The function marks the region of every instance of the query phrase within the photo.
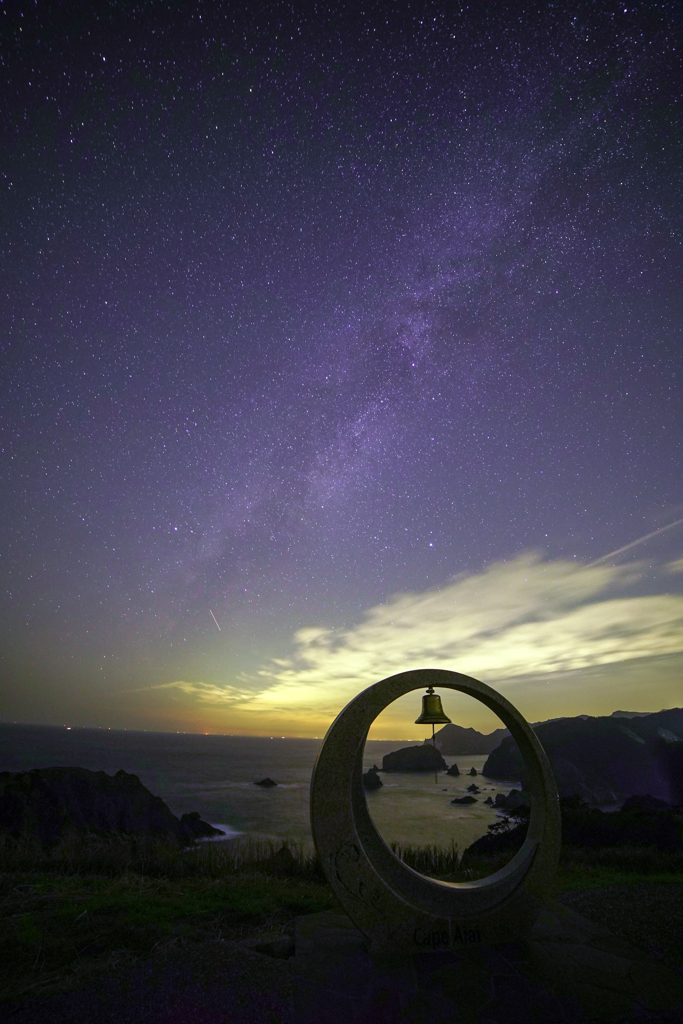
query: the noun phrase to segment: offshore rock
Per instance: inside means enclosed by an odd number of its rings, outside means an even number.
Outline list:
[[[452,804],[461,805],[468,805],[477,802],[476,798],[472,796],[465,796],[461,798],[456,798],[451,801]]]
[[[501,809],[505,811],[512,811],[522,807],[528,807],[530,803],[530,798],[528,794],[517,789],[513,789],[507,794],[497,793],[493,804],[497,809]]]
[[[383,772],[403,772],[440,771],[446,769],[447,765],[442,755],[430,745],[423,745],[403,748],[383,756]]]
[[[459,776],[460,772],[457,764],[453,764],[446,773],[446,775],[451,776]]]
[[[253,784],[266,788],[271,788],[278,785],[276,782],[269,777],[265,778]]]
[[[121,770],[113,776],[76,767],[51,767],[16,773],[0,772],[0,830],[16,838],[33,838],[46,845],[55,844],[67,833],[76,831],[105,834],[146,834],[186,843],[196,838],[224,834],[201,820],[196,811],[179,820],[162,800],[151,793],[136,776]]]
[[[478,774],[477,770],[473,767],[472,767],[469,772],[468,774],[471,776],[477,776]]]
[[[363,774],[363,785],[366,790],[374,790],[383,786],[383,783],[376,772],[379,770],[373,767]]]
[[[181,826],[189,837],[197,839],[202,838],[210,838],[216,835],[226,835],[223,831],[215,828],[200,818],[199,812],[190,812],[182,815],[180,819]]]

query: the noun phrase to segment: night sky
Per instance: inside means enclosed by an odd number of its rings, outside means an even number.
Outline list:
[[[683,17],[679,3],[408,4],[29,3],[1,4],[1,350],[0,713],[5,721],[256,734],[319,735],[354,693],[397,670],[433,666],[466,671],[500,689],[532,721],[565,714],[658,709],[683,703],[683,359],[682,84]],[[378,721],[376,736],[420,736],[417,694]],[[497,723],[477,705],[447,697],[460,722],[489,730]]]

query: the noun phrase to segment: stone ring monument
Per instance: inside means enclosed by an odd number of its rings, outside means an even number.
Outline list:
[[[373,951],[462,948],[515,940],[529,931],[544,906],[559,860],[561,828],[558,794],[547,756],[527,722],[511,703],[487,685],[471,677],[447,670],[426,669],[399,673],[370,686],[351,701],[333,722],[320,749],[311,780],[311,825],[315,847],[328,881],[351,921],[369,938]],[[524,762],[531,795],[530,823],[524,845],[503,869],[484,879],[462,883],[448,883],[420,875],[397,858],[379,835],[370,816],[362,784],[362,758],[369,727],[380,712],[403,694],[430,686],[461,691],[482,702],[499,716],[517,743]]]

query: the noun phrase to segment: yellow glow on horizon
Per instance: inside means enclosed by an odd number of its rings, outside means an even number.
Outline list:
[[[177,680],[128,693],[129,710],[149,720],[182,722],[186,730],[252,735],[323,736],[336,715],[358,692],[379,679],[410,668],[441,667],[473,675],[506,693],[530,721],[575,714],[609,714],[630,700],[629,710],[654,710],[680,702],[680,680],[661,659],[683,655],[683,595],[669,593],[627,597],[619,593],[639,580],[641,566],[590,566],[566,560],[544,561],[534,552],[508,562],[495,563],[481,573],[457,577],[443,587],[417,594],[400,594],[368,611],[360,623],[343,632],[315,625],[298,630],[293,639],[293,654],[264,664],[255,675],[228,686],[214,682]],[[392,704],[371,729],[370,738],[424,737],[424,729],[415,725],[417,694]],[[483,707],[474,702],[460,724],[491,732]]]

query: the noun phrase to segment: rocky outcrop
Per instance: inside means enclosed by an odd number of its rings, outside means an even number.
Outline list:
[[[651,805],[649,795],[644,795],[619,811],[607,813],[591,807],[577,797],[571,797],[560,800],[562,820],[562,841],[564,846],[595,849],[624,846],[649,847],[664,852],[680,851],[683,840],[683,816],[674,809],[659,806],[660,800]],[[489,831],[466,849],[460,863],[460,868],[467,868],[481,858],[493,857],[509,850],[511,854],[523,843],[528,827],[528,807],[518,807],[512,814],[511,819],[501,821],[489,826]]]
[[[447,765],[442,755],[430,745],[423,745],[403,748],[383,756],[383,772],[406,772],[441,771],[446,769]]]
[[[219,835],[226,835],[223,831],[215,828],[201,819],[199,812],[189,812],[181,816],[180,821],[181,827],[187,836],[194,839],[209,838]]]
[[[457,764],[454,764],[447,770],[446,775],[453,777],[456,777],[460,775],[460,772]]]
[[[271,788],[277,786],[277,782],[276,782],[269,777],[263,779],[254,783],[254,784],[264,788]]]
[[[296,868],[296,859],[286,842],[283,842],[282,846],[267,860],[268,868],[284,875],[290,874]]]
[[[509,812],[516,810],[521,807],[528,807],[530,803],[530,796],[526,793],[516,789],[512,789],[508,794],[497,793],[493,804],[497,809]]]
[[[466,869],[479,859],[493,857],[508,851],[512,854],[524,841],[528,827],[528,822],[523,822],[506,830],[486,833],[465,849],[459,864],[460,869]]]
[[[501,728],[487,735],[482,734],[471,728],[464,728],[452,723],[444,726],[435,733],[436,746],[444,755],[457,756],[487,754],[497,747],[503,738],[509,735],[509,730]]]
[[[671,806],[668,802],[654,797],[650,794],[636,794],[626,799],[621,808],[622,811],[630,811],[632,810],[650,812],[669,811]]]
[[[648,795],[644,795],[640,800],[629,801],[627,806],[618,811],[607,813],[591,807],[575,796],[561,801],[563,825],[563,841],[565,845],[591,848],[628,845],[642,847],[655,847],[662,851],[679,851],[683,843],[683,817],[674,810],[661,806],[658,800],[653,808]]]
[[[52,767],[16,773],[0,772],[0,830],[16,838],[31,837],[46,845],[54,844],[67,833],[77,831],[104,834],[149,834],[180,842],[188,842],[198,838],[225,834],[201,820],[197,812],[186,814],[179,820],[161,799],[147,790],[138,777],[121,770],[113,776],[76,767]]]
[[[477,776],[478,774],[477,770],[473,767],[472,767],[469,772],[468,774],[471,776]]]
[[[460,798],[456,798],[451,801],[452,804],[459,805],[468,805],[477,802],[476,798],[472,796],[465,796]]]
[[[472,783],[467,788],[468,792],[475,793],[479,793],[480,791],[479,787],[476,784]]]
[[[363,785],[366,790],[374,790],[383,786],[383,782],[379,777],[377,773],[378,769],[374,767],[363,774],[362,778],[363,780]]]
[[[561,797],[577,795],[592,806],[623,802],[627,797],[646,792],[675,806],[683,805],[683,742],[678,737],[683,736],[683,709],[671,709],[648,715],[640,715],[628,718],[623,715],[595,718],[587,716],[551,721],[534,726],[534,730],[545,750],[553,768]],[[512,738],[508,737],[489,755],[482,772],[490,778],[525,780],[525,769],[517,747]]]

